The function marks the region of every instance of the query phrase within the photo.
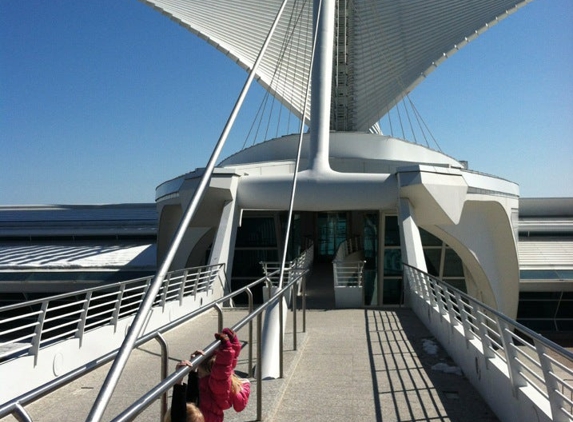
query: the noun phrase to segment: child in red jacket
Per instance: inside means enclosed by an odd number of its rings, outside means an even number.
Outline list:
[[[231,392],[233,368],[233,361],[235,352],[227,335],[223,333],[216,333],[215,338],[220,341],[219,347],[212,356],[205,360],[194,370],[190,372],[187,385],[179,383],[174,385],[171,410],[166,414],[166,421],[175,422],[222,422],[224,417],[223,411],[232,406]],[[184,360],[177,364],[177,370],[184,365],[193,368],[190,361]],[[199,354],[204,354],[200,349],[191,355],[191,360]]]
[[[215,334],[215,338],[221,342],[219,347],[211,357],[200,364],[197,371],[199,379],[199,407],[205,419],[205,422],[219,422],[223,421],[224,415],[223,411],[232,407],[232,385],[233,365],[235,357],[235,350],[227,334],[223,332]]]
[[[250,394],[250,383],[248,379],[239,378],[233,371],[231,378],[231,403],[234,410],[240,412],[246,408]],[[240,342],[234,331],[228,328],[223,330],[223,334],[227,335],[234,350],[234,358],[232,364],[233,370],[237,366],[238,358],[240,354],[242,347]]]

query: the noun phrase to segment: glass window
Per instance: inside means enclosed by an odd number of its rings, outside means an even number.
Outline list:
[[[441,254],[441,249],[424,249],[424,255],[428,272],[431,276],[439,277],[440,262]]]
[[[573,280],[573,270],[557,270],[558,277],[561,279],[566,280]]]
[[[271,215],[270,217],[246,218],[243,219],[241,225],[237,230],[236,247],[276,247],[277,243],[274,219]]]
[[[420,229],[420,233],[422,244],[424,247],[429,246],[440,246],[442,245],[442,241],[440,239],[423,229]]]
[[[520,270],[520,279],[559,279],[559,276],[557,272],[553,270]]]
[[[556,318],[561,319],[559,318],[573,319],[573,301],[561,301],[559,304],[559,308],[557,313]]]
[[[262,249],[246,249],[241,250],[235,250],[233,264],[232,277],[250,277],[254,280],[263,276],[263,271],[260,262],[263,261],[278,261],[278,251],[275,249],[270,249],[266,250]]]
[[[461,279],[450,279],[444,280],[453,287],[465,293],[467,293],[465,280],[463,278]]]
[[[556,301],[520,301],[518,308],[518,319],[523,318],[527,319],[530,318],[548,318],[553,319],[556,313],[558,302]]]
[[[317,218],[318,232],[318,252],[320,256],[332,257],[335,254],[338,247],[347,237],[347,228],[346,213],[320,213]]]
[[[445,251],[445,260],[444,264],[443,277],[463,277],[464,275],[462,262],[458,255],[452,249],[448,248]]]
[[[386,249],[384,252],[384,276],[396,276],[402,274],[402,266],[401,253],[400,249]]]
[[[387,246],[400,246],[400,235],[397,216],[387,216],[385,219],[385,234],[384,232],[385,244]]]
[[[559,300],[561,297],[561,292],[553,291],[555,292],[520,292],[519,297],[519,301],[530,301],[551,300]]]
[[[394,278],[390,279],[384,279],[384,286],[383,290],[384,296],[384,304],[397,304],[401,303],[402,291],[402,278]]]
[[[378,214],[366,214],[364,217],[363,238],[364,246],[364,256],[368,266],[375,266],[377,257],[378,245]]]

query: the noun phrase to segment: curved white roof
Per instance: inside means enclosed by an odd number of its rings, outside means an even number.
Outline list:
[[[345,130],[366,131],[442,62],[478,35],[530,1],[504,0],[349,0],[345,10],[339,16],[348,16],[344,24],[347,29],[343,48],[338,47],[346,59],[343,77],[333,78],[341,88],[336,94],[346,96],[349,123]],[[215,2],[200,0],[143,0],[213,45],[245,69],[251,68],[283,0],[219,0]],[[269,53],[259,69],[257,77],[260,83],[298,116],[302,115],[306,77],[310,64],[312,1],[293,1],[288,4],[269,49]]]

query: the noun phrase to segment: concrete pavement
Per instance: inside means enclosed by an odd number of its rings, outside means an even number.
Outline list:
[[[302,315],[298,313],[297,350],[294,350],[290,313],[285,340],[284,378],[262,381],[262,420],[279,422],[316,421],[462,421],[493,422],[498,420],[463,375],[456,374],[454,364],[411,310],[404,308],[389,308],[373,310],[355,309],[334,309],[332,285],[327,273],[316,272],[308,283],[307,332],[302,333]],[[85,420],[109,369],[109,364],[25,407],[34,421],[48,422]],[[110,420],[160,380],[159,346],[152,341],[132,353],[104,416],[104,420]],[[185,358],[193,351],[210,343],[217,328],[217,314],[208,313],[165,335],[168,345],[172,371],[178,360]],[[225,421],[254,421],[257,417],[257,384],[252,378],[252,395],[248,406],[242,413],[226,410]],[[158,400],[135,420],[144,422],[160,420],[160,405]],[[246,310],[236,309],[224,311],[225,326],[231,326],[246,315]],[[248,375],[248,348],[244,347],[237,370],[243,377]],[[239,333],[239,339],[248,340],[248,330],[245,326]],[[1,422],[16,420],[9,416]]]

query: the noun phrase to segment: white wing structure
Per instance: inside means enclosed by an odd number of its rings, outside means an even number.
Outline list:
[[[355,131],[367,131],[399,101],[441,63],[480,34],[530,1],[502,0],[337,0],[335,55],[331,120],[331,127],[336,130]],[[247,70],[251,68],[282,2],[278,0],[143,0],[208,42]],[[257,76],[259,83],[300,118],[303,111],[305,86],[311,59],[313,1],[294,0],[289,3]]]

